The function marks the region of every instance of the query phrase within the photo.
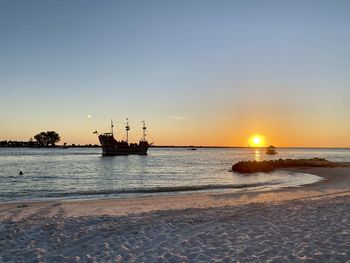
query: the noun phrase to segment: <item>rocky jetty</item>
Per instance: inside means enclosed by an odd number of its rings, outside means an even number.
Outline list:
[[[278,168],[304,167],[331,167],[348,166],[348,164],[328,161],[328,160],[320,158],[314,158],[310,159],[283,159],[264,161],[242,161],[238,162],[231,167],[233,172],[245,173],[268,172],[270,172]]]

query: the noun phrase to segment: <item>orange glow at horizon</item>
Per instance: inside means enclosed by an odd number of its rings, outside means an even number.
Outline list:
[[[210,121],[211,125],[208,125],[208,120],[199,118],[187,119],[175,121],[171,118],[155,119],[148,117],[147,128],[151,136],[147,138],[149,142],[154,142],[155,145],[172,145],[181,146],[185,145],[212,146],[222,146],[245,147],[249,146],[254,148],[265,147],[271,144],[277,147],[350,147],[350,136],[347,132],[350,128],[349,122],[343,127],[338,127],[335,123],[328,128],[328,126],[314,124],[311,131],[305,120],[289,120],[273,119],[270,114],[267,118],[259,116],[255,118],[243,115],[244,119],[239,119],[235,122],[230,121],[231,116],[227,117],[221,116],[222,119],[214,119]],[[42,131],[55,130],[61,137],[61,141],[57,144],[62,144],[66,142],[68,144],[99,144],[98,137],[93,133],[96,129],[99,133],[109,131],[109,118],[95,117],[97,114],[91,114],[92,118],[89,119],[87,114],[82,114],[81,119],[76,118],[72,120],[55,119],[46,122],[42,121],[37,121],[34,126],[30,119],[18,120],[14,123],[22,121],[24,129],[11,129],[10,124],[0,126],[0,141],[5,140],[10,140],[27,141],[36,134]],[[136,142],[142,137],[142,128],[139,121],[142,118],[137,116],[130,119],[135,121],[131,123],[130,142]],[[115,135],[118,140],[122,139],[125,133],[123,125],[116,125],[115,130]],[[258,137],[251,141],[254,136]],[[220,130],[216,129],[220,126]]]

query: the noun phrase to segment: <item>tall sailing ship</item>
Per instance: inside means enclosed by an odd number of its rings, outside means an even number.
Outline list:
[[[113,127],[114,127],[112,119],[111,122],[111,132],[100,134],[98,137],[102,147],[102,155],[105,156],[128,155],[130,154],[147,155],[147,151],[150,145],[146,139],[146,126],[143,120],[143,135],[141,139],[138,144],[136,143],[129,143],[129,134],[130,127],[127,118],[127,122],[125,127],[126,131],[126,140],[119,141],[114,138]]]

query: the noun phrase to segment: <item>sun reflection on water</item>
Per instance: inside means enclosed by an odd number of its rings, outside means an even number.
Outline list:
[[[254,157],[255,161],[260,161],[261,159],[261,154],[259,149],[255,149],[255,150],[254,154],[255,153]]]

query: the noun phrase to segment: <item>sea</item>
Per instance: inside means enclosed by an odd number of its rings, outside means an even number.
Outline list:
[[[189,150],[185,148],[150,148],[146,156],[133,155],[125,156],[103,157],[101,153],[101,148],[70,148],[66,149],[52,148],[11,148],[1,147],[0,152],[0,202],[26,201],[31,200],[127,198],[127,197],[164,195],[193,194],[200,192],[231,192],[258,191],[287,187],[297,187],[323,180],[319,177],[310,174],[279,171],[246,175],[235,173],[229,170],[235,162],[246,160],[263,160],[283,158],[325,158],[331,161],[350,161],[350,149],[331,149],[279,148],[277,155],[270,156],[265,154],[265,149],[243,148],[199,148],[195,150]],[[18,173],[22,171],[22,176]]]

